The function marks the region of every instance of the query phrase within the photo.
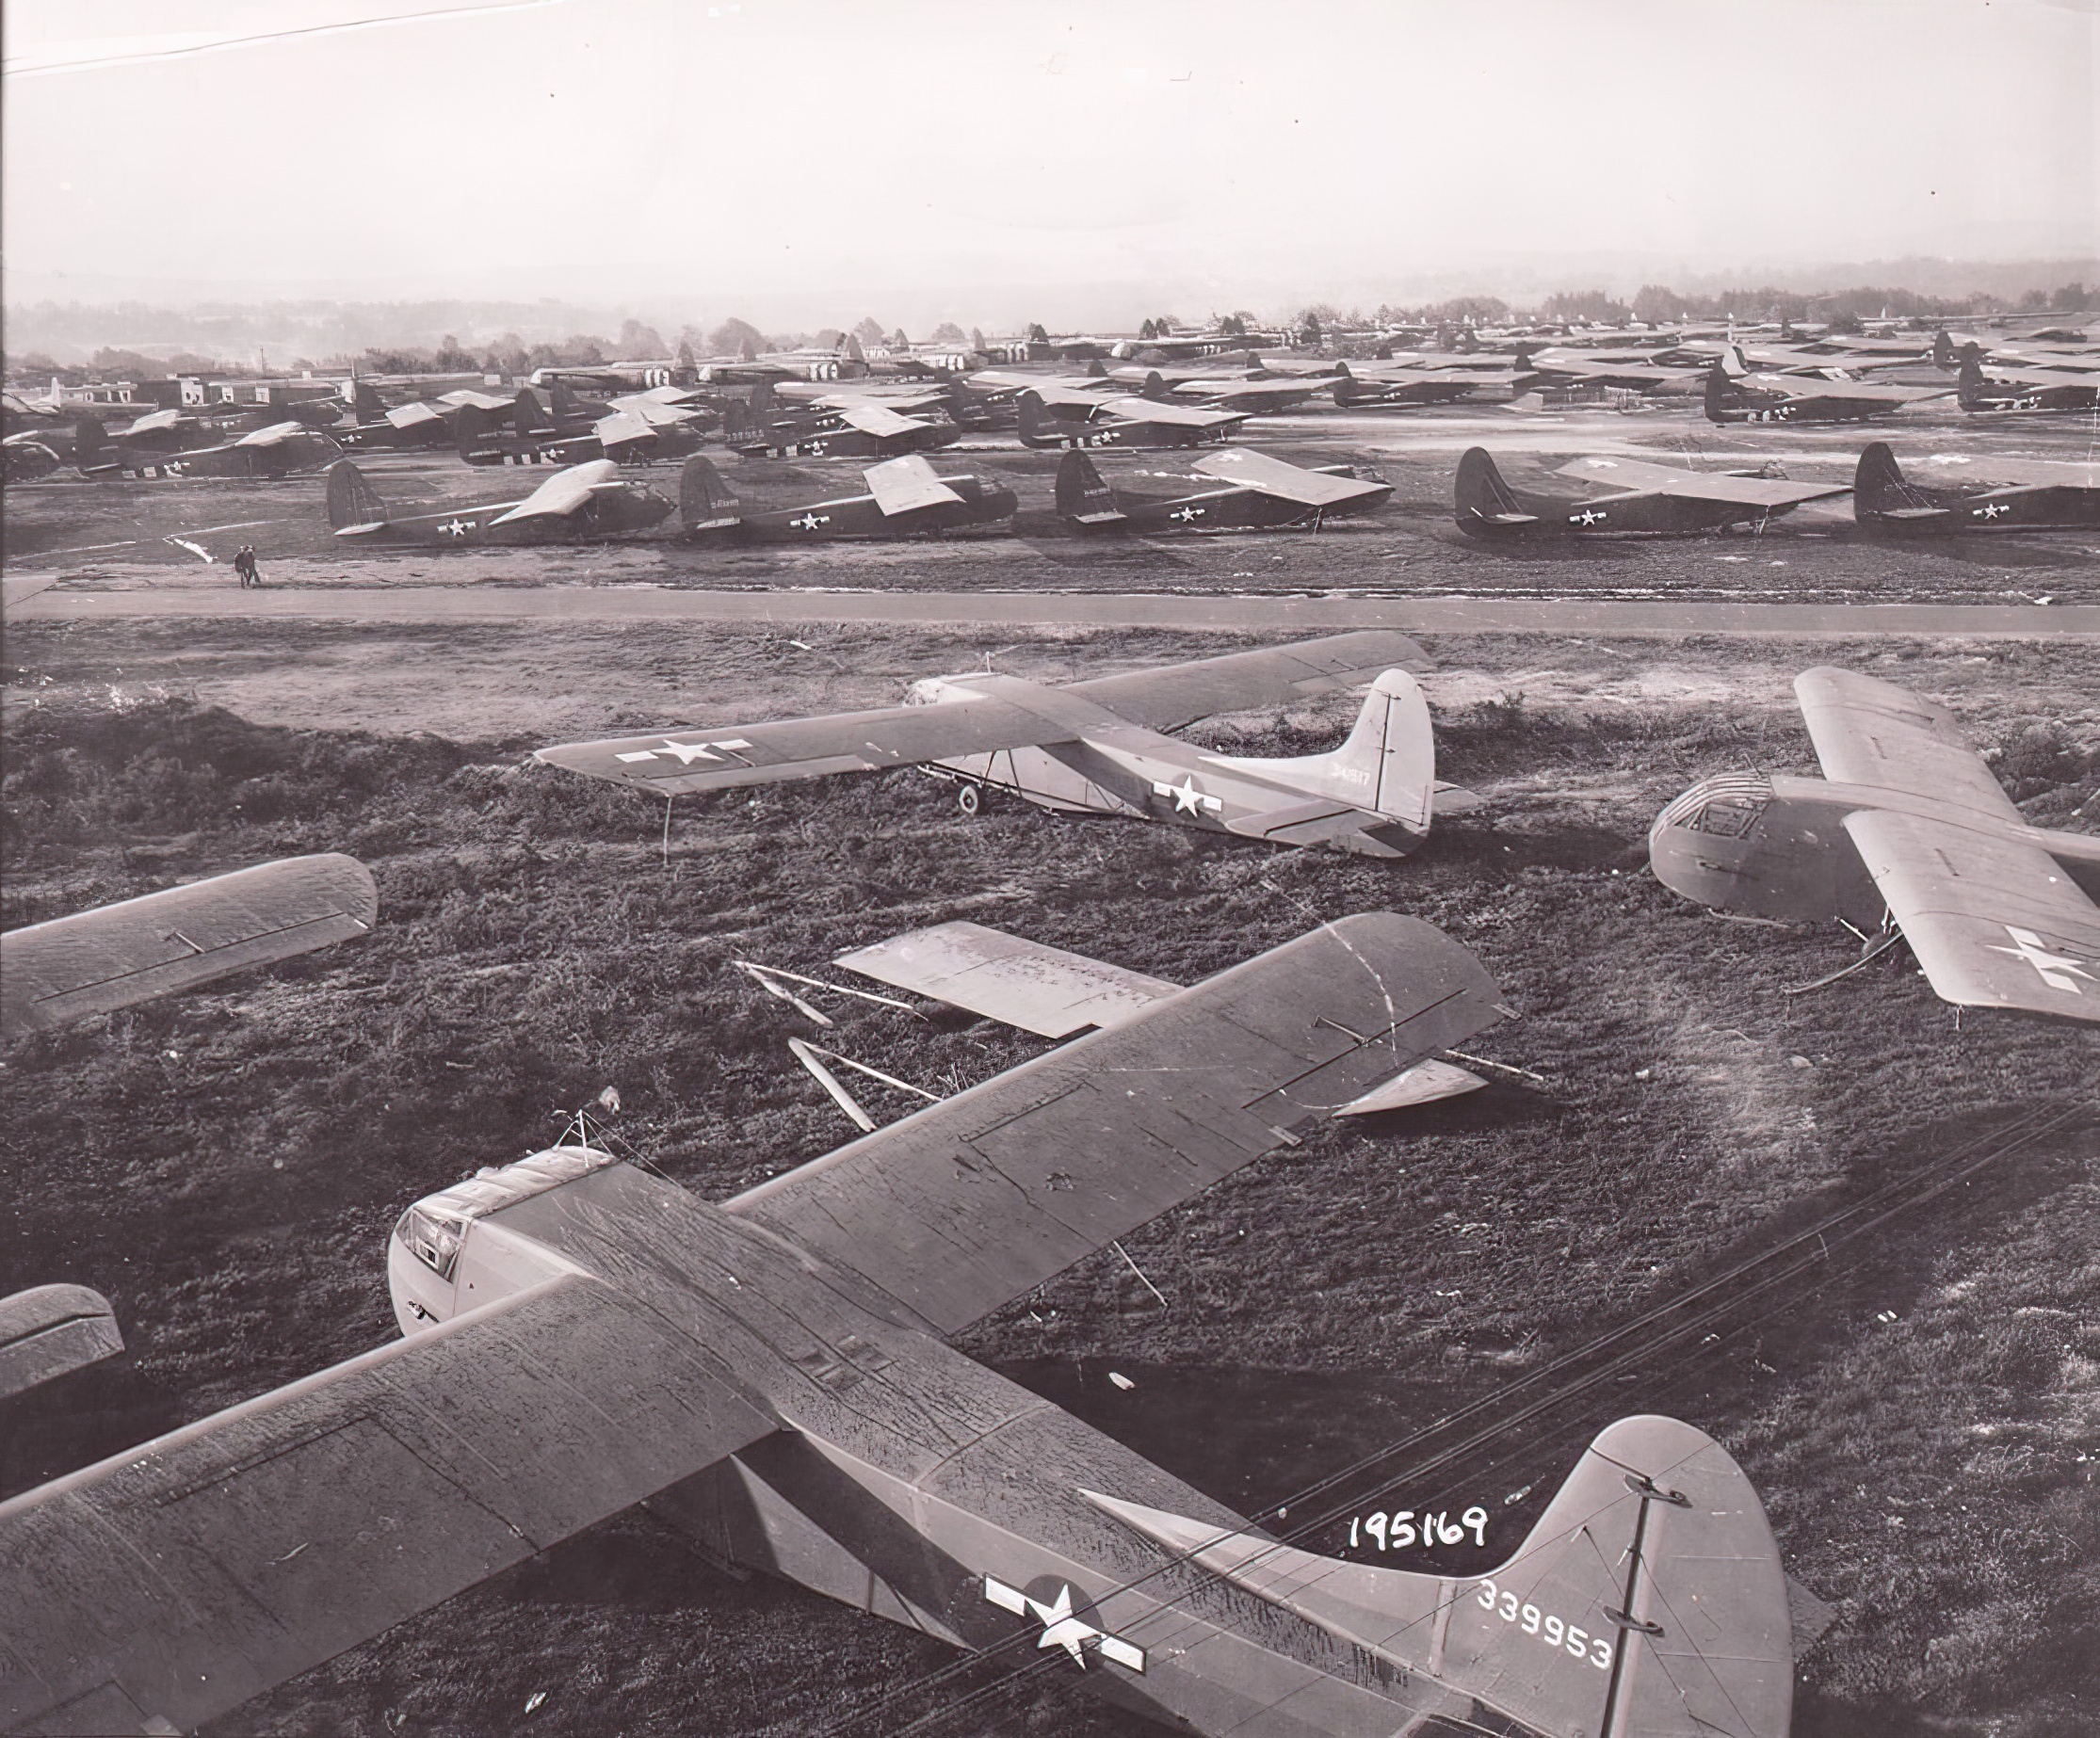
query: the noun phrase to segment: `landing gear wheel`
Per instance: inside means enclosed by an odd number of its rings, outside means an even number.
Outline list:
[[[982,804],[982,789],[977,783],[966,781],[961,784],[957,794],[957,807],[965,817],[976,817],[980,812]]]

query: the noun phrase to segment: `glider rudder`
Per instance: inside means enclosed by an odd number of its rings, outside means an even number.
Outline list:
[[[1242,767],[1329,800],[1340,801],[1396,824],[1417,844],[1429,831],[1436,784],[1433,732],[1427,702],[1415,679],[1402,668],[1381,672],[1370,688],[1350,733],[1341,747],[1327,753],[1281,759],[1216,757],[1220,764]]]
[[[351,528],[386,524],[387,513],[374,488],[351,460],[342,459],[329,467],[326,507],[331,530],[340,532]]]
[[[740,501],[709,458],[701,454],[687,458],[680,475],[680,521],[687,533],[723,529],[741,523]]]
[[[1067,451],[1056,474],[1055,505],[1058,516],[1069,521],[1099,521],[1108,517],[1121,518],[1112,491],[1087,455],[1076,448]]]
[[[1473,447],[1462,454],[1455,479],[1455,520],[1462,529],[1470,533],[1497,530],[1512,523],[1534,523],[1501,476],[1490,454],[1484,448]]]

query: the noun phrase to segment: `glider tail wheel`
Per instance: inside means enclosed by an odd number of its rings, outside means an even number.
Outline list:
[[[965,781],[961,784],[957,794],[957,806],[963,815],[974,818],[980,813],[983,801],[982,786],[974,781]]]

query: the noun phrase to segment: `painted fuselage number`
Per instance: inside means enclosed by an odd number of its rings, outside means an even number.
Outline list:
[[[1351,1520],[1349,1543],[1353,1548],[1363,1543],[1359,1533],[1369,1536],[1381,1551],[1404,1549],[1419,1543],[1426,1548],[1461,1544],[1470,1531],[1475,1546],[1484,1547],[1488,1511],[1476,1505],[1452,1522],[1446,1512],[1423,1513],[1417,1518],[1415,1511],[1379,1512]]]
[[[1559,1617],[1544,1614],[1538,1606],[1520,1601],[1515,1594],[1498,1590],[1494,1582],[1487,1579],[1477,1588],[1477,1598],[1484,1609],[1546,1641],[1551,1646],[1563,1649],[1572,1658],[1584,1659],[1600,1670],[1609,1669],[1614,1654],[1609,1640],[1568,1624]]]

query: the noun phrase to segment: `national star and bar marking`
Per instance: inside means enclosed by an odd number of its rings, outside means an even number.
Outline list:
[[[1220,813],[1223,806],[1222,799],[1201,792],[1194,786],[1192,775],[1186,775],[1183,783],[1177,786],[1163,780],[1154,780],[1153,787],[1154,795],[1172,798],[1177,813],[1185,813],[1193,815],[1203,813]]]
[[[2074,978],[2081,977],[2092,983],[2100,983],[2100,978],[2086,968],[2089,962],[2068,956],[2051,952],[2035,931],[2005,924],[2005,929],[2016,944],[2012,947],[1986,944],[1989,950],[2022,958],[2034,967],[2046,986],[2078,995],[2084,993]]]
[[[617,753],[616,758],[622,763],[635,764],[661,758],[675,758],[683,764],[689,765],[696,760],[717,761],[721,758],[716,749],[743,750],[751,748],[746,739],[721,739],[714,742],[680,743],[666,736],[664,748]]]
[[[1061,1583],[1056,1599],[1048,1605],[988,1574],[982,1578],[984,1600],[1018,1616],[1032,1617],[1044,1627],[1036,1646],[1041,1649],[1060,1646],[1082,1670],[1088,1668],[1082,1646],[1088,1639],[1096,1641],[1102,1657],[1141,1674],[1145,1668],[1145,1651],[1139,1647],[1088,1623],[1074,1615],[1070,1583]]]

